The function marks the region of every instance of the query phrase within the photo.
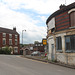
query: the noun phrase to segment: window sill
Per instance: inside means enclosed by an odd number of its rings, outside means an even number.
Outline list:
[[[7,44],[2,44],[5,45]]]
[[[75,53],[75,51],[73,50],[67,50],[64,52],[69,53]]]
[[[68,28],[71,29],[75,28],[75,26],[71,27]]]
[[[62,50],[56,50],[56,52],[58,52],[62,53],[64,51]]]
[[[14,44],[10,44],[8,45],[12,45]]]

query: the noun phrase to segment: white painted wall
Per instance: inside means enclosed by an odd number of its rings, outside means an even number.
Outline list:
[[[52,48],[51,44],[52,44],[56,45],[54,44],[54,40],[53,36],[50,36],[48,39],[48,46],[49,50],[48,59],[51,60],[51,58]],[[55,53],[55,46],[54,48],[54,55]]]
[[[75,65],[75,53],[57,53],[57,61],[59,61],[66,64]]]
[[[52,18],[48,23],[48,30],[53,29],[51,28],[55,28],[55,18]]]
[[[65,53],[65,37],[66,33],[61,33],[63,34],[57,34],[56,37],[57,37],[61,36],[62,40],[62,49],[63,53],[58,52],[56,53],[57,59],[57,61],[59,61],[66,64],[75,65],[75,53]]]
[[[57,37],[61,36],[62,42],[62,51],[65,52],[65,37],[63,37],[67,34],[66,33],[63,33],[55,35]]]

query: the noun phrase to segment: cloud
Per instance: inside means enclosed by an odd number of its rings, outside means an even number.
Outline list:
[[[0,3],[0,11],[1,9],[0,14],[0,27],[10,28],[11,30],[15,25],[17,29],[17,30],[20,34],[20,42],[22,40],[21,36],[22,36],[22,30],[26,29],[26,32],[23,32],[25,34],[24,37],[24,43],[32,43],[36,40],[42,40],[42,38],[46,36],[46,28],[44,27],[38,27],[36,24],[40,21],[38,20],[34,20],[33,18],[26,14],[14,11],[8,8],[8,6],[3,4],[4,3]]]
[[[26,32],[23,32],[24,36],[24,43],[32,43],[36,40],[41,41],[42,39],[42,38],[46,37],[46,32],[47,32],[46,28],[47,30],[45,23],[48,16],[55,11],[58,10],[60,5],[65,3],[65,0],[1,0],[0,3],[0,27],[10,28],[11,29],[16,26],[18,33],[19,31],[20,37],[20,43],[22,39],[21,37],[22,35],[22,30],[26,29]],[[71,4],[69,3],[75,2],[75,0],[66,0],[66,5]],[[22,13],[21,9],[24,9]]]
[[[7,3],[7,5],[13,9],[22,9],[20,8],[28,9],[36,10],[34,11],[40,14],[48,14],[53,12],[57,10],[58,8],[59,10],[59,6],[62,4],[65,4],[65,0],[3,0],[3,2]],[[71,4],[69,3],[75,2],[75,0],[66,0],[66,5]]]

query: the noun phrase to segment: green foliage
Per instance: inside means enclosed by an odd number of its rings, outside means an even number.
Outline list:
[[[39,41],[35,41],[34,44],[40,43],[39,42]]]
[[[11,54],[11,49],[8,49],[10,48],[6,46],[5,48],[0,49],[0,54]]]
[[[52,60],[52,62],[57,62],[57,60]]]

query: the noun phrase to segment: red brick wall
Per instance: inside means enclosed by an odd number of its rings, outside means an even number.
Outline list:
[[[3,38],[2,40],[3,36],[1,32],[0,34],[0,48],[2,48],[4,46],[10,46],[9,44],[9,34],[6,34],[6,45],[3,45]],[[18,47],[18,54],[20,53],[20,49],[19,38],[19,34],[17,40],[18,40],[18,44],[16,46],[15,43],[15,34],[12,34],[12,39],[11,37],[12,41],[12,45],[11,46],[14,47]]]
[[[20,54],[20,43],[19,45],[20,41],[19,38],[20,38],[18,34],[18,54]]]
[[[58,15],[55,17],[56,25],[56,31],[59,31],[67,29],[70,27],[69,15],[68,12],[63,12],[63,13]]]
[[[9,34],[6,34],[6,45],[9,46]]]
[[[18,40],[17,43],[17,45],[15,45],[15,35],[13,33],[12,38],[13,47],[17,46],[18,48],[18,55],[20,52],[20,45],[19,42],[20,44],[19,38],[19,34],[17,40]]]
[[[13,33],[12,37],[12,41],[14,47],[15,45],[15,35]]]
[[[2,33],[0,33],[0,49],[2,46]]]

